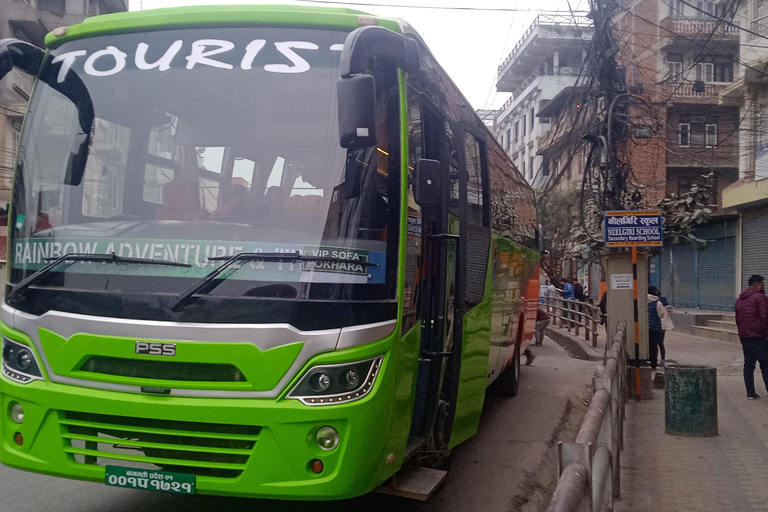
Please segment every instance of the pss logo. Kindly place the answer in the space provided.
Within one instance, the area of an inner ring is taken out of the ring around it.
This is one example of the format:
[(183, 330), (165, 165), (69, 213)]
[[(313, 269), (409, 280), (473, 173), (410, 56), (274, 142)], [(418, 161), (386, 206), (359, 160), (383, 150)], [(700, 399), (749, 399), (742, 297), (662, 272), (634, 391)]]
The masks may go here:
[(135, 346), (135, 353), (137, 354), (157, 356), (167, 356), (171, 357), (176, 355), (176, 344), (170, 343), (146, 342), (136, 341)]

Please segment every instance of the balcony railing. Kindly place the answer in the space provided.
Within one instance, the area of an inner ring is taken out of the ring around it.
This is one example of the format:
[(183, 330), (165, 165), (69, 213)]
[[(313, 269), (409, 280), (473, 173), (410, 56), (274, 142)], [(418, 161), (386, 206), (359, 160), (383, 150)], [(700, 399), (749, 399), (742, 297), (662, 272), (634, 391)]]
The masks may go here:
[(549, 76), (570, 76), (574, 77), (582, 74), (582, 67), (560, 67), (557, 73), (551, 72), (548, 73), (542, 72), (538, 69), (533, 72), (513, 93), (507, 101), (503, 105), (500, 110), (500, 112), (504, 112), (511, 106), (515, 99), (519, 97), (537, 78)]
[(706, 83), (704, 92), (694, 92), (694, 83), (666, 83), (661, 85), (662, 100), (669, 98), (711, 99), (719, 99), (720, 94), (730, 85), (723, 83)]
[(698, 19), (694, 19), (682, 17), (666, 17), (661, 23), (662, 27), (676, 34), (687, 36), (696, 36), (709, 37), (712, 35), (739, 35), (740, 31), (739, 24), (737, 19), (728, 24), (713, 18)]
[(592, 27), (592, 20), (583, 15), (574, 15), (542, 14), (537, 16), (502, 64), (498, 68), (498, 75), (501, 76), (503, 69), (512, 61), (516, 58), (533, 32), (539, 25), (548, 26), (568, 27), (568, 26), (585, 28)]

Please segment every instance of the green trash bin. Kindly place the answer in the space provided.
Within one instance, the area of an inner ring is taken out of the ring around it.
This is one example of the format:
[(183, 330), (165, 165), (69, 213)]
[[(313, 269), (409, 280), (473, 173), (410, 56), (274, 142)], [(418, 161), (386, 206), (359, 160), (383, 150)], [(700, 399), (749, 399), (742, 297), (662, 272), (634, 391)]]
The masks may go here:
[(681, 365), (676, 365), (665, 368), (665, 432), (670, 435), (697, 437), (709, 437), (718, 435), (717, 375), (716, 368), (707, 366)]

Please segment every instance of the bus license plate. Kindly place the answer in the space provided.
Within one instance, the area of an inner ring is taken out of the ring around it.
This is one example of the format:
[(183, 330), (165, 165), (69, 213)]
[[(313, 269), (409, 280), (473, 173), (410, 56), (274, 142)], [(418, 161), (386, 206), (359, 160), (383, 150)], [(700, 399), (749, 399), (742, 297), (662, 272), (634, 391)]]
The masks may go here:
[(105, 484), (111, 486), (135, 489), (140, 489), (169, 492), (183, 494), (195, 494), (196, 480), (196, 475), (161, 471), (145, 470), (112, 466), (107, 466), (105, 473)]

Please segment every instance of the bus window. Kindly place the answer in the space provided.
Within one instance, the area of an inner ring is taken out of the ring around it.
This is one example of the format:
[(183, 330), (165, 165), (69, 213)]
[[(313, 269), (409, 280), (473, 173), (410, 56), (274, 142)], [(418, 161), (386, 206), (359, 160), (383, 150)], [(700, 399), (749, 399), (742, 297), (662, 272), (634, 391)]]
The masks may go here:
[(419, 302), (422, 229), (421, 207), (417, 204), (414, 198), (413, 188), (415, 168), (418, 161), (424, 155), (421, 105), (417, 93), (409, 88), (408, 93), (408, 174), (410, 178), (408, 189), (408, 208), (406, 250), (403, 314), (403, 332), (410, 330), (418, 321), (420, 315), (418, 309)]
[(471, 134), (465, 131), (465, 156), (468, 182), (467, 184), (468, 222), (472, 224), (488, 226), (488, 217), (485, 213), (485, 206), (486, 202), (484, 198), (485, 194), (484, 177), (486, 174), (482, 157), (482, 150), (481, 143)]

